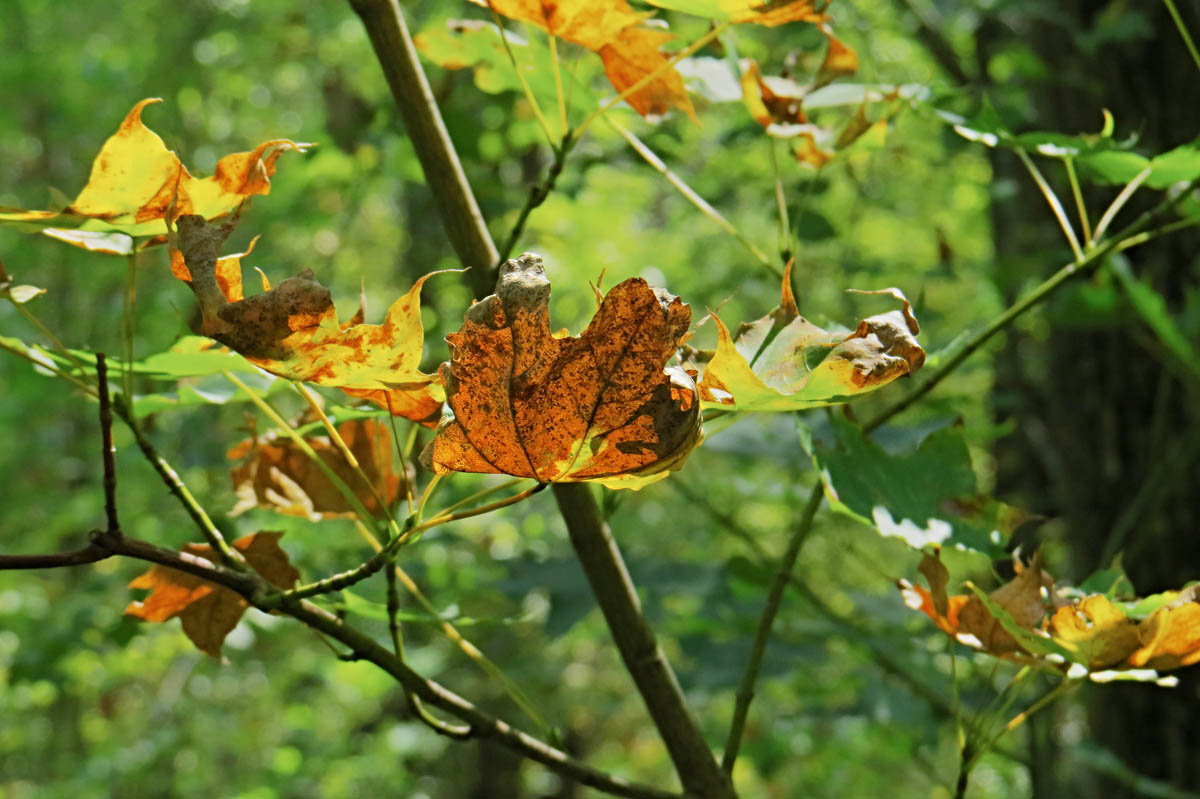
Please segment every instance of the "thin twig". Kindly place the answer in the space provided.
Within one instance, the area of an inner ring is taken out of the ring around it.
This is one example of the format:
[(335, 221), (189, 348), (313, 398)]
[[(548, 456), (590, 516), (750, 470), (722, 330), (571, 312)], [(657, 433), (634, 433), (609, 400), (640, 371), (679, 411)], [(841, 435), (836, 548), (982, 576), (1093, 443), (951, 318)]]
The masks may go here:
[(497, 267), (510, 257), (524, 229), (530, 214), (546, 200), (552, 191), (561, 173), (567, 157), (577, 140), (570, 130), (563, 137), (558, 147), (554, 149), (554, 159), (541, 183), (531, 187), (529, 195), (499, 255)]
[[(494, 23), (501, 39), (502, 45), (508, 57), (513, 70), (521, 85), (526, 98), (548, 142), (552, 145), (554, 141), (549, 125), (531, 88), (517, 60), (508, 40), (507, 33), (500, 16), (492, 4), (488, 2), (487, 4), (492, 13)], [(551, 41), (555, 38), (551, 34)], [(564, 134), (566, 129), (564, 125)]]
[(739, 751), (754, 690), (776, 616), (800, 551), (811, 532), (815, 515), (824, 496), (823, 485), (818, 481), (798, 519), (787, 549), (781, 560), (767, 597), (741, 681), (737, 690), (735, 708), (722, 759), (722, 767), (726, 773), (731, 774)]
[(1152, 168), (1148, 165), (1136, 175), (1121, 191), (1106, 210), (1099, 221), (1091, 239), (1092, 243), (1098, 242), (1114, 218), (1141, 185), (1151, 174)]
[(1045, 179), (1041, 172), (1023, 149), (1017, 147), (1014, 151), (1027, 169), (1050, 206), (1066, 237), (1073, 253), (1077, 261), (1084, 256), (1077, 237), (1063, 207), (1056, 194)]
[(104, 353), (96, 353), (96, 360), (99, 400), (99, 413), (102, 443), (103, 484), (108, 532), (119, 534), (120, 529), (116, 504), (116, 489), (115, 450), (112, 437), (112, 424), (113, 416), (110, 402), (106, 360)]
[(782, 274), (777, 266), (716, 209), (702, 197), (674, 172), (643, 142), (632, 132), (606, 115), (603, 120), (620, 134), (635, 151), (700, 211), (727, 233), (735, 238), (761, 263), (773, 271), (777, 277)]
[(1177, 9), (1173, 0), (1163, 0), (1184, 42), (1187, 49), (1198, 69), (1200, 69), (1200, 53)]
[(217, 552), (222, 565), (236, 570), (243, 568), (244, 558), (228, 544), (205, 510), (195, 498), (179, 476), (166, 460), (162, 458), (136, 422), (124, 396), (119, 394), (113, 410), (131, 432), (141, 452), (158, 474), (172, 495), (178, 500), (210, 546)]
[(28, 361), (38, 368), (44, 369), (55, 376), (66, 380), (91, 396), (96, 396), (96, 388), (75, 376), (61, 370), (52, 364), (38, 359), (25, 350), (10, 345), (0, 337), (0, 348), (10, 352)]
[(977, 351), (995, 334), (1005, 329), (1025, 312), (1041, 303), (1062, 285), (1097, 268), (1109, 254), (1119, 250), (1121, 243), (1141, 233), (1159, 218), (1169, 213), (1200, 185), (1200, 180), (1194, 180), (1181, 192), (1160, 202), (1156, 207), (1144, 212), (1133, 222), (1116, 235), (1091, 249), (1080, 258), (1064, 266), (1053, 275), (999, 315), (982, 329), (970, 337), (961, 348), (937, 367), (918, 388), (886, 408), (863, 425), (865, 433), (873, 431), (920, 400), (952, 373), (968, 358)]

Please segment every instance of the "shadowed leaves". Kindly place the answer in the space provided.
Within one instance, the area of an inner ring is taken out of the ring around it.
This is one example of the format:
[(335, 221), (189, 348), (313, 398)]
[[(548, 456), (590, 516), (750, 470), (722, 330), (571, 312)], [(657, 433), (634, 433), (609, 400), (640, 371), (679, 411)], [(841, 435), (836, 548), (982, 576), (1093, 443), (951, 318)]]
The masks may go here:
[[(228, 452), (229, 459), (241, 462), (230, 471), (238, 502), (229, 514), (236, 515), (255, 507), (269, 508), (283, 514), (304, 517), (316, 521), (323, 518), (354, 517), (354, 509), (346, 498), (320, 468), (289, 438), (279, 438), (270, 434), (241, 441)], [(319, 457), (357, 496), (367, 511), (373, 514), (387, 514), (388, 508), (379, 508), (375, 493), (390, 507), (399, 495), (404, 484), (393, 468), (393, 450), (389, 424), (379, 420), (364, 419), (347, 421), (337, 426), (337, 430), (371, 484), (366, 484), (337, 447), (325, 436), (306, 437), (306, 441)]]
[(546, 482), (596, 480), (612, 487), (638, 488), (679, 467), (700, 438), (699, 402), (692, 379), (681, 370), (663, 368), (689, 327), (690, 311), (679, 299), (650, 288), (643, 279), (630, 279), (616, 286), (604, 298), (588, 328), (577, 338), (552, 336), (549, 324), (548, 302), (550, 287), (539, 257), (529, 254), (503, 264), (497, 292), (470, 308), (459, 331), (447, 337), (453, 358), (440, 369), (454, 416), (445, 420), (424, 456), (439, 473), (458, 471), (513, 474)]
[(252, 151), (227, 155), (218, 161), (214, 175), (205, 179), (193, 177), (174, 152), (167, 149), (161, 138), (141, 122), (142, 109), (161, 100), (151, 98), (137, 103), (114, 134), (106, 141), (94, 161), (88, 183), (70, 205), (58, 211), (30, 211), (0, 208), (0, 222), (39, 231), (89, 250), (123, 255), (132, 251), (131, 237), (161, 236), (167, 232), (164, 217), (172, 203), (178, 214), (197, 214), (208, 219), (228, 214), (249, 196), (268, 193), (277, 158), (289, 149), (303, 151), (308, 145), (284, 139), (266, 141)]
[[(185, 633), (202, 652), (219, 658), (223, 640), (234, 628), (249, 605), (241, 596), (231, 590), (204, 580), (194, 575), (157, 564), (132, 581), (130, 588), (151, 590), (151, 594), (141, 601), (130, 602), (125, 614), (153, 622), (163, 622), (179, 616)], [(299, 573), (289, 562), (286, 554), (277, 544), (283, 532), (261, 531), (234, 541), (232, 546), (241, 553), (252, 568), (274, 586), (284, 589), (292, 587), (299, 578)], [(208, 545), (190, 544), (183, 549), (183, 554), (212, 562), (216, 560), (212, 549)]]
[(338, 388), (354, 396), (370, 400), (394, 413), (432, 426), (441, 407), (442, 393), (435, 376), (419, 371), (423, 342), (419, 295), (428, 274), (391, 305), (381, 325), (362, 324), (362, 311), (345, 324), (340, 323), (329, 290), (316, 281), (310, 269), (271, 288), (264, 277), (264, 292), (243, 298), (239, 255), (217, 258), (220, 248), (237, 223), (235, 219), (216, 225), (195, 214), (178, 218), (178, 233), (172, 232), (172, 268), (177, 277), (187, 279), (201, 306), (203, 332), (239, 353), (259, 367), (283, 377)]

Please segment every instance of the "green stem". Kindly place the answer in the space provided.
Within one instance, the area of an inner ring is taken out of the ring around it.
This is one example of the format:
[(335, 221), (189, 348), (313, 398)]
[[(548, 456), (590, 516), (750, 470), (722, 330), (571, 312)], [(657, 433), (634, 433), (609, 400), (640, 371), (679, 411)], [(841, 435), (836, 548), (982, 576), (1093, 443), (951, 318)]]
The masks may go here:
[(531, 188), (529, 195), (507, 239), (498, 256), (497, 267), (510, 257), (525, 227), (530, 214), (546, 200), (552, 191), (561, 173), (568, 155), (579, 139), (569, 130), (564, 136), (558, 147), (554, 148), (554, 159), (541, 183)]
[(1015, 152), (1029, 172), (1051, 208), (1064, 233), (1077, 260), (1084, 256), (1078, 240), (1062, 205), (1057, 196), (1040, 171), (1022, 148), (1016, 148)]
[(1089, 242), (1093, 241), (1086, 207), (1082, 196), (1081, 187), (1075, 170), (1073, 157), (1067, 156), (1063, 160), (1074, 199), (1081, 226), (1082, 233), (1084, 241)]
[(1198, 69), (1200, 69), (1200, 53), (1197, 48), (1178, 11), (1173, 0), (1163, 0), (1192, 58)]
[(801, 549), (811, 532), (815, 515), (824, 496), (823, 487), (819, 480), (814, 487), (807, 503), (802, 511), (769, 591), (745, 668), (737, 690), (735, 708), (722, 759), (722, 767), (727, 774), (732, 774), (741, 743), (750, 706), (772, 628)]
[[(548, 142), (553, 146), (554, 138), (547, 121), (526, 79), (523, 71), (520, 67), (511, 48), (501, 17), (489, 1), (487, 4), (490, 9), (504, 49), (523, 90), (525, 96)], [(561, 85), (560, 88), (560, 107), (561, 105)], [(551, 33), (551, 42), (554, 38)]]
[(774, 263), (719, 212), (675, 173), (643, 142), (633, 133), (606, 115), (603, 120), (617, 131), (644, 160), (658, 172), (690, 202), (724, 231), (735, 238), (761, 263), (769, 268), (778, 276), (782, 274)]

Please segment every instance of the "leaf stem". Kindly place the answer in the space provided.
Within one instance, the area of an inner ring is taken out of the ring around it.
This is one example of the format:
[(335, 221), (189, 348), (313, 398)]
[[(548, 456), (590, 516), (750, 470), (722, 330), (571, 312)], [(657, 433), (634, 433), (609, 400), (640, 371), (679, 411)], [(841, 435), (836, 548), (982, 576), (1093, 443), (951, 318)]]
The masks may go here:
[(1077, 260), (1082, 259), (1083, 253), (1078, 240), (1060, 201), (1038, 168), (1022, 148), (1016, 147), (1014, 151), (1030, 173), (1052, 210), (1070, 245), (1072, 252)]
[(109, 394), (106, 359), (103, 353), (96, 353), (97, 382), (99, 397), (99, 413), (102, 444), (103, 482), (107, 528), (109, 532), (119, 534), (120, 528), (116, 503), (116, 484), (115, 451), (112, 435), (112, 427), (113, 417)]
[[(515, 73), (521, 85), (525, 96), (548, 142), (552, 147), (555, 140), (548, 123), (531, 89), (510, 45), (501, 17), (489, 0), (487, 4), (492, 13), (493, 19), (500, 36), (503, 46)], [(560, 109), (561, 107), (561, 86), (559, 86)], [(558, 79), (557, 68), (554, 73)], [(550, 41), (553, 42), (553, 34)]]
[(732, 775), (745, 729), (745, 725), (757, 680), (766, 651), (772, 628), (801, 549), (812, 530), (814, 518), (824, 496), (823, 484), (818, 480), (811, 493), (807, 503), (801, 512), (785, 553), (779, 562), (779, 566), (770, 588), (736, 695), (736, 702), (721, 764), (726, 773)]
[(27, 303), (21, 303), (9, 296), (9, 300), (19, 313), (23, 316), (43, 334), (59, 352), (79, 370), (81, 375), (87, 371), (85, 365), (41, 320), (26, 307)]
[(44, 369), (55, 376), (68, 381), (81, 390), (93, 397), (98, 397), (96, 387), (86, 383), (77, 377), (59, 369), (51, 363), (40, 360), (32, 355), (26, 350), (13, 346), (0, 337), (0, 349), (3, 349), (28, 361), (36, 367)]
[(1100, 240), (1110, 223), (1151, 173), (1151, 167), (1147, 166), (1132, 179), (1128, 183), (1117, 196), (1103, 214), (1097, 225), (1091, 241), (1094, 244)]
[(761, 263), (770, 269), (779, 277), (782, 273), (774, 263), (719, 212), (674, 172), (642, 141), (631, 131), (606, 115), (603, 120), (620, 134), (635, 151), (653, 168), (658, 172), (690, 202), (724, 231), (735, 238)]
[(1081, 191), (1081, 187), (1075, 171), (1074, 160), (1071, 156), (1066, 156), (1063, 161), (1074, 199), (1081, 226), (1082, 235), (1085, 242), (1093, 241), (1088, 215)]
[(541, 183), (531, 187), (529, 195), (513, 227), (498, 256), (497, 267), (510, 257), (525, 227), (530, 214), (545, 201), (553, 190), (564, 166), (566, 158), (578, 140), (577, 134), (568, 130), (559, 145), (553, 149), (554, 159)]
[(1198, 69), (1200, 69), (1200, 52), (1198, 52), (1196, 45), (1192, 38), (1177, 9), (1173, 0), (1163, 0), (1182, 38), (1187, 49)]
[(560, 119), (560, 127), (563, 139), (567, 137), (569, 130), (567, 107), (565, 99), (557, 46), (557, 37), (550, 33), (548, 38), (549, 50), (553, 67), (556, 95)]

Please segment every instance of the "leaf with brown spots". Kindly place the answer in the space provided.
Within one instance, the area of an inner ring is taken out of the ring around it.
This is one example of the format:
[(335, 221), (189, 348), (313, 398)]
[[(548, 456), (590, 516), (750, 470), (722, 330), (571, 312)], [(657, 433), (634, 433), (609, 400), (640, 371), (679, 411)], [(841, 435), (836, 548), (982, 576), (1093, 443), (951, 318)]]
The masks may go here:
[[(163, 622), (178, 616), (181, 620), (184, 632), (202, 652), (219, 658), (223, 641), (235, 627), (249, 605), (243, 598), (233, 591), (186, 572), (159, 565), (155, 565), (129, 583), (131, 589), (150, 589), (152, 593), (143, 600), (131, 602), (124, 613), (153, 622)], [(261, 531), (234, 541), (232, 546), (243, 555), (250, 566), (271, 584), (282, 589), (291, 588), (299, 578), (299, 573), (290, 563), (286, 554), (277, 544), (283, 532)], [(182, 550), (185, 555), (215, 562), (213, 550), (207, 545), (189, 544)]]
[[(269, 434), (241, 441), (228, 451), (227, 458), (241, 462), (230, 471), (238, 501), (229, 515), (237, 515), (255, 507), (269, 508), (283, 514), (304, 517), (314, 521), (326, 518), (354, 517), (354, 508), (320, 468), (289, 438)], [(336, 428), (371, 484), (366, 484), (339, 449), (325, 436), (306, 436), (307, 442), (317, 455), (356, 495), (369, 513), (386, 513), (403, 489), (403, 478), (393, 469), (393, 448), (389, 424), (379, 420), (363, 419), (344, 422)], [(376, 493), (388, 507), (380, 508)]]
[(307, 270), (270, 288), (264, 277), (264, 292), (243, 298), (239, 256), (218, 257), (219, 249), (238, 222), (235, 218), (218, 225), (192, 214), (177, 219), (178, 230), (171, 233), (172, 269), (176, 276), (188, 281), (200, 304), (203, 332), (231, 348), (261, 368), (284, 377), (342, 389), (346, 393), (369, 400), (395, 414), (434, 426), (444, 398), (436, 376), (419, 371), (423, 342), (419, 295), (428, 274), (391, 305), (381, 325), (361, 323), (361, 314), (341, 325), (329, 291)]
[(719, 333), (716, 352), (710, 355), (699, 385), (701, 398), (707, 407), (761, 411), (787, 411), (838, 404), (881, 387), (922, 367), (926, 355), (914, 336), (920, 330), (907, 301), (897, 289), (863, 293), (886, 293), (902, 301), (904, 310), (880, 314), (860, 321), (856, 330), (848, 334), (825, 331), (800, 316), (790, 289), (790, 263), (783, 278), (781, 306), (762, 318), (741, 326), (735, 336), (714, 313), (712, 317)]
[(0, 208), (0, 224), (10, 224), (27, 230), (42, 231), (56, 238), (93, 251), (122, 254), (132, 251), (132, 243), (127, 237), (161, 236), (167, 233), (164, 217), (172, 203), (177, 214), (197, 214), (209, 219), (229, 214), (251, 195), (267, 194), (278, 157), (288, 150), (302, 151), (311, 145), (280, 139), (264, 142), (252, 151), (227, 155), (219, 160), (212, 177), (194, 178), (173, 151), (168, 150), (161, 138), (141, 122), (142, 109), (161, 100), (152, 97), (135, 104), (116, 132), (105, 143), (94, 161), (88, 183), (70, 205), (59, 211), (30, 211)]
[(453, 357), (440, 368), (453, 416), (445, 419), (423, 457), (439, 473), (454, 471), (513, 474), (546, 482), (594, 480), (615, 488), (639, 488), (679, 467), (701, 437), (698, 396), (691, 378), (680, 369), (664, 368), (687, 331), (691, 315), (688, 305), (635, 277), (610, 289), (586, 330), (578, 338), (552, 336), (548, 308), (550, 286), (539, 257), (528, 253), (503, 265), (496, 293), (471, 306), (459, 331), (447, 337)]

